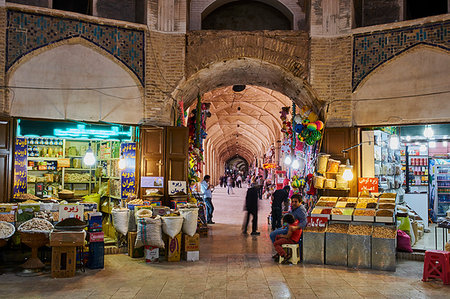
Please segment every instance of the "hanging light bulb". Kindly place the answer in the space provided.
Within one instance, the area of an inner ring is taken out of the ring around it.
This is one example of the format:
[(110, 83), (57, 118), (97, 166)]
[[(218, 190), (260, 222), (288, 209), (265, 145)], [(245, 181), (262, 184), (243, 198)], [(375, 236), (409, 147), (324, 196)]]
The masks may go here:
[(90, 166), (94, 165), (96, 161), (96, 158), (91, 147), (91, 143), (89, 143), (89, 147), (84, 157), (83, 161), (85, 165)]
[(432, 126), (426, 126), (424, 130), (424, 133), (423, 133), (426, 138), (430, 138), (433, 137), (434, 133), (432, 128), (430, 127)]
[(299, 161), (300, 160), (296, 159), (292, 162), (292, 165), (291, 165), (293, 169), (299, 169), (300, 165)]
[(344, 171), (343, 176), (344, 180), (349, 181), (351, 181), (353, 178), (353, 167), (350, 163), (349, 159), (347, 159), (346, 167)]
[(123, 157), (123, 156), (119, 159), (118, 166), (120, 170), (122, 170), (126, 168), (126, 161)]
[(290, 165), (292, 161), (292, 159), (289, 154), (288, 157), (287, 155), (284, 161), (284, 162), (286, 165)]
[(389, 138), (389, 143), (390, 149), (395, 150), (399, 149), (399, 147), (400, 141), (398, 136), (396, 135), (391, 135), (390, 140)]

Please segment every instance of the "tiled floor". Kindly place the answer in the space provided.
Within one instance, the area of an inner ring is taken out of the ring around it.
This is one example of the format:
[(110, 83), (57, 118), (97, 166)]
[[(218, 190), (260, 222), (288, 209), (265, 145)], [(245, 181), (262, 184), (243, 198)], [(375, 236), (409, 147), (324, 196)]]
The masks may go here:
[(215, 217), (209, 237), (201, 239), (200, 261), (196, 262), (163, 263), (147, 265), (142, 259), (132, 259), (125, 255), (117, 255), (105, 256), (105, 270), (89, 270), (85, 273), (77, 273), (76, 277), (65, 279), (51, 279), (48, 274), (36, 277), (20, 277), (9, 273), (0, 276), (0, 298), (152, 298), (329, 298), (449, 298), (450, 286), (444, 286), (439, 282), (421, 282), (422, 262), (406, 261), (399, 260), (395, 273), (368, 270), (362, 271), (338, 267), (311, 265), (278, 265), (271, 260), (272, 250), (268, 235), (267, 219), (268, 203), (262, 201), (259, 217), (261, 236), (256, 237), (244, 236), (240, 233), (244, 216), (243, 205), (244, 189), (236, 190), (233, 196), (226, 196), (223, 188), (216, 188), (213, 200), (216, 206)]

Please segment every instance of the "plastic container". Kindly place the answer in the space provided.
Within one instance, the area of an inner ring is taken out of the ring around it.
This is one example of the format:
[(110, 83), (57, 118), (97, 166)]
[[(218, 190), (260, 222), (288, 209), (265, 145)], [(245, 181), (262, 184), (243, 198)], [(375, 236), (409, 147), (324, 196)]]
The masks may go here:
[(336, 189), (348, 189), (349, 185), (348, 186), (348, 181), (344, 181), (346, 180), (342, 181), (336, 181)]
[(338, 172), (341, 176), (344, 172), (346, 168), (346, 165), (344, 164), (340, 165), (339, 164)]
[(337, 173), (339, 169), (340, 161), (332, 159), (329, 159), (328, 161), (328, 165), (327, 172), (333, 173)]
[(326, 181), (325, 177), (319, 176), (314, 176), (314, 187), (317, 188), (322, 189), (324, 185), (325, 179)]
[(326, 179), (325, 181), (324, 188), (327, 189), (334, 189), (336, 186), (336, 180), (334, 179)]
[(330, 155), (328, 154), (319, 154), (318, 158), (317, 167), (317, 172), (323, 174), (326, 172), (328, 162)]

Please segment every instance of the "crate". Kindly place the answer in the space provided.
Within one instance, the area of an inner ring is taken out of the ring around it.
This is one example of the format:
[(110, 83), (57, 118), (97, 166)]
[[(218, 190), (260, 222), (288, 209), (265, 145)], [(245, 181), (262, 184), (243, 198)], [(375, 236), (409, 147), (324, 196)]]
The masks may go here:
[(325, 248), (325, 233), (320, 233), (304, 231), (303, 234), (303, 242), (302, 255), (304, 263), (319, 264), (324, 264)]
[(90, 269), (100, 269), (104, 268), (104, 242), (94, 242), (89, 244), (89, 256), (87, 266)]
[(75, 246), (75, 247), (84, 245), (85, 238), (85, 234), (84, 231), (55, 231), (50, 234), (50, 246), (60, 247), (64, 246), (71, 247)]
[(192, 236), (192, 237), (186, 234), (183, 234), (182, 243), (182, 245), (183, 251), (187, 252), (188, 251), (199, 251), (199, 239), (200, 237), (198, 233), (197, 233)]
[(128, 235), (128, 255), (132, 258), (139, 258), (144, 256), (144, 251), (143, 247), (137, 248), (136, 249), (135, 244), (137, 236), (137, 232), (129, 232)]
[(164, 237), (165, 241), (166, 253), (167, 261), (172, 262), (176, 262), (180, 261), (181, 255), (181, 233), (180, 233), (173, 238), (171, 238), (165, 235)]
[(347, 255), (348, 237), (347, 233), (328, 233), (328, 231), (325, 235), (325, 264), (330, 265), (347, 266)]
[(52, 247), (52, 253), (51, 274), (52, 278), (62, 278), (71, 277), (75, 276), (76, 268), (76, 246), (68, 246), (60, 247), (54, 246), (56, 247)]
[(159, 262), (159, 249), (158, 247), (150, 246), (144, 246), (145, 258), (146, 263), (155, 263)]

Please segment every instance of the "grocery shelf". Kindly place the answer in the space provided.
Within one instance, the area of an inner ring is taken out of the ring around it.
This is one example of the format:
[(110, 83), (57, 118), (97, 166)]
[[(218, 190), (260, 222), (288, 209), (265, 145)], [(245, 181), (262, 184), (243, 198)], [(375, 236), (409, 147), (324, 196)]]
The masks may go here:
[(56, 160), (63, 158), (61, 157), (32, 157), (27, 157), (28, 160), (35, 161), (58, 161)]
[(92, 183), (92, 184), (96, 182), (94, 181), (90, 182), (64, 182), (64, 184), (88, 184)]
[(81, 171), (92, 171), (96, 169), (94, 169), (78, 168), (65, 168), (66, 170)]

